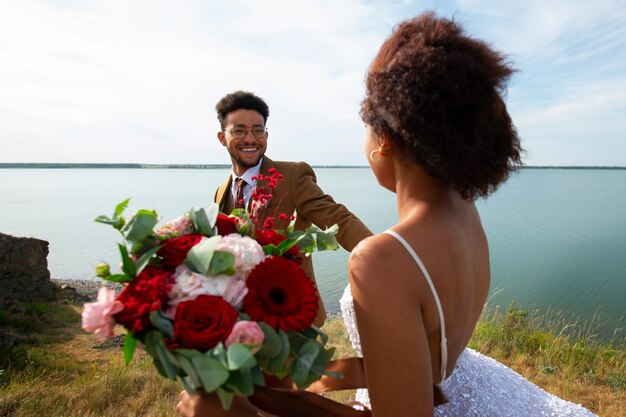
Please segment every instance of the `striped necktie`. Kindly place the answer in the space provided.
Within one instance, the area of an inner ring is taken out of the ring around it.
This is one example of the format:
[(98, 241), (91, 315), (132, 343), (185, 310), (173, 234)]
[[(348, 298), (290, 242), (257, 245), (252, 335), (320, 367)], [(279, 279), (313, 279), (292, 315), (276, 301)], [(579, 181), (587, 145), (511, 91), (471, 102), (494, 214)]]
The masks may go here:
[(236, 208), (244, 208), (245, 206), (244, 195), (244, 188), (246, 184), (247, 186), (247, 182), (241, 178), (236, 178), (237, 189), (234, 204), (235, 209)]

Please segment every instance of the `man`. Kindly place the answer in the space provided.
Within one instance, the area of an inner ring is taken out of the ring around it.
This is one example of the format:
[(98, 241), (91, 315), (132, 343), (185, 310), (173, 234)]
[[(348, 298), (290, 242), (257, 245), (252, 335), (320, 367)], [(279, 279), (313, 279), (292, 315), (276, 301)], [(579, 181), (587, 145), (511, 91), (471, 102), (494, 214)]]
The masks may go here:
[[(303, 162), (293, 162), (273, 161), (265, 155), (268, 138), (266, 127), (269, 109), (263, 99), (249, 92), (237, 91), (224, 97), (215, 105), (221, 129), (217, 134), (219, 141), (229, 152), (232, 164), (232, 171), (227, 180), (218, 187), (214, 197), (222, 212), (229, 213), (237, 206), (249, 207), (250, 199), (256, 183), (252, 178), (260, 174), (267, 175), (272, 167), (285, 177), (278, 182), (268, 206), (260, 211), (257, 216), (260, 226), (270, 216), (278, 216), (281, 212), (289, 216), (296, 210), (297, 218), (295, 226), (296, 230), (304, 230), (313, 224), (323, 229), (338, 223), (339, 231), (336, 237), (340, 245), (350, 252), (363, 239), (371, 235), (371, 231), (354, 215), (344, 206), (335, 202), (330, 196), (325, 194), (316, 183), (316, 177), (311, 167)], [(315, 282), (311, 257), (306, 257), (302, 266), (307, 275)], [(320, 307), (314, 323), (321, 327), (326, 317), (325, 309), (320, 297)]]

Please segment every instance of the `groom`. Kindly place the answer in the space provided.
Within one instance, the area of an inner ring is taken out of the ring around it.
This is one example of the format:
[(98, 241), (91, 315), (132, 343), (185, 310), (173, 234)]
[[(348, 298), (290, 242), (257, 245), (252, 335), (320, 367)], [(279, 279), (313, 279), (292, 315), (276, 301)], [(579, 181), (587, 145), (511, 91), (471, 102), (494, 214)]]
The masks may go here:
[[(323, 229), (338, 223), (339, 231), (336, 237), (342, 247), (350, 251), (363, 239), (371, 235), (371, 231), (353, 214), (344, 206), (335, 202), (332, 197), (324, 193), (317, 184), (315, 174), (310, 166), (304, 162), (292, 162), (274, 161), (265, 155), (268, 139), (266, 124), (270, 111), (264, 100), (250, 92), (237, 91), (223, 97), (216, 105), (217, 116), (221, 129), (217, 134), (219, 141), (228, 151), (232, 164), (232, 174), (216, 189), (215, 198), (222, 212), (229, 213), (236, 207), (249, 207), (251, 195), (256, 185), (254, 177), (260, 174), (269, 175), (269, 171), (272, 167), (285, 177), (273, 190), (273, 197), (266, 208), (260, 211), (257, 217), (260, 227), (268, 216), (278, 216), (281, 212), (289, 216), (296, 210), (297, 214), (295, 229), (304, 230), (313, 224)], [(311, 257), (304, 257), (302, 266), (307, 275), (315, 282)], [(326, 317), (325, 309), (320, 297), (320, 307), (314, 324), (318, 327), (322, 325)]]

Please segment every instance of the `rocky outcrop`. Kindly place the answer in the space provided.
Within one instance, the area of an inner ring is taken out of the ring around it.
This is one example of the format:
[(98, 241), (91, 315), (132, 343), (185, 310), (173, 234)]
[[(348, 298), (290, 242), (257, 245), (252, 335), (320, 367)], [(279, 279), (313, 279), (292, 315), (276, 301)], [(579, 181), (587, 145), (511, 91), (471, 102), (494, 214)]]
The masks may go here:
[(43, 301), (49, 301), (57, 298), (57, 286), (50, 281), (50, 274), (47, 267), (48, 242), (33, 238), (20, 238), (0, 233), (0, 307), (13, 300), (24, 302)]

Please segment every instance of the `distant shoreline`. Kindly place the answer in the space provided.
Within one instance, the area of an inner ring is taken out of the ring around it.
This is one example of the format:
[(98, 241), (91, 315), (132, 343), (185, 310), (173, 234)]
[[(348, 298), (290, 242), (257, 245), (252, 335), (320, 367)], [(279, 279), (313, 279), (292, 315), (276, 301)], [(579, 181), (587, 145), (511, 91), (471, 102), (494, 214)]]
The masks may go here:
[[(0, 169), (230, 169), (231, 164), (150, 164), (128, 163), (0, 163)], [(626, 166), (525, 166), (521, 169), (543, 169), (588, 170), (626, 170)], [(313, 165), (314, 168), (368, 168), (368, 166), (362, 165)]]

